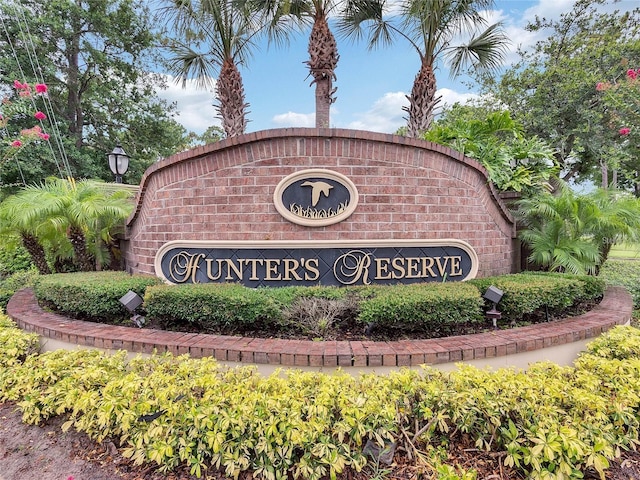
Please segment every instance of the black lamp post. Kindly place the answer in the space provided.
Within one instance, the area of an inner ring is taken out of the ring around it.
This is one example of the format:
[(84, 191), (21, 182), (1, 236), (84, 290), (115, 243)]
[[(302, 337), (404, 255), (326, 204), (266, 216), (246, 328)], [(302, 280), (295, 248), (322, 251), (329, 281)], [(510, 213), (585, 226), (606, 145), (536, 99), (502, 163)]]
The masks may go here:
[(108, 158), (110, 170), (115, 174), (115, 179), (116, 183), (122, 183), (122, 176), (128, 170), (129, 162), (129, 156), (125, 152), (119, 142), (111, 153), (107, 154)]

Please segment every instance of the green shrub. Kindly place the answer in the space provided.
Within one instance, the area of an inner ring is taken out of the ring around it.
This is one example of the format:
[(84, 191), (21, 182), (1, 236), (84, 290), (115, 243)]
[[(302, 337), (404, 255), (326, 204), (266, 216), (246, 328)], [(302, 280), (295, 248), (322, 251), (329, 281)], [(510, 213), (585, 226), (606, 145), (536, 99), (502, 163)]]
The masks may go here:
[(132, 290), (144, 297), (144, 307), (148, 321), (169, 329), (198, 329), (209, 332), (242, 334), (267, 330), (275, 333), (303, 335), (309, 338), (322, 338), (332, 329), (362, 333), (367, 328), (395, 336), (405, 333), (418, 333), (428, 338), (464, 332), (486, 322), (483, 312), (489, 306), (484, 304), (481, 295), (489, 285), (494, 285), (506, 292), (499, 307), (506, 319), (519, 320), (525, 315), (544, 308), (553, 313), (583, 300), (601, 296), (605, 285), (600, 279), (573, 275), (526, 273), (458, 282), (384, 286), (332, 287), (327, 286), (266, 288), (253, 289), (236, 284), (163, 285), (157, 278), (145, 276), (130, 276), (123, 272), (86, 272), (42, 276), (35, 285), (36, 296), (43, 304), (72, 317), (114, 323), (127, 320), (130, 315), (118, 301), (127, 291)]
[(7, 277), (17, 272), (27, 271), (34, 268), (29, 253), (21, 246), (10, 243), (6, 243), (0, 247), (0, 279)]
[(376, 288), (372, 297), (361, 301), (359, 320), (380, 329), (400, 329), (418, 332), (426, 332), (446, 334), (455, 330), (456, 325), (483, 322), (482, 303), (478, 290), (474, 285), (467, 283), (397, 285)]
[(518, 274), (489, 277), (471, 280), (469, 282), (477, 286), (483, 294), (491, 284), (505, 293), (499, 304), (498, 310), (502, 313), (503, 319), (515, 321), (521, 320), (525, 315), (544, 309), (550, 313), (563, 310), (581, 301), (601, 297), (604, 290), (604, 283), (594, 277), (575, 275), (525, 272)]
[(0, 312), (0, 383), (4, 373), (4, 369), (12, 368), (21, 363), (30, 355), (37, 353), (39, 349), (39, 336), (36, 334), (23, 332), (17, 328), (14, 322), (5, 315)]
[(600, 276), (609, 285), (616, 285), (625, 287), (630, 293), (634, 300), (634, 305), (636, 309), (640, 308), (640, 260), (634, 260), (608, 259), (601, 269)]
[[(372, 374), (353, 376), (338, 371), (332, 374), (287, 370), (263, 378), (253, 367), (228, 368), (211, 358), (195, 359), (165, 355), (126, 361), (125, 352), (113, 355), (87, 350), (49, 352), (38, 355), (25, 355), (25, 349), (12, 349), (13, 361), (0, 360), (0, 401), (15, 401), (27, 423), (38, 423), (57, 415), (68, 415), (62, 429), (74, 428), (99, 441), (109, 437), (118, 440), (124, 455), (138, 464), (154, 464), (163, 472), (185, 464), (194, 475), (223, 473), (228, 477), (249, 476), (268, 479), (302, 478), (313, 480), (334, 477), (349, 468), (371, 478), (377, 461), (364, 453), (368, 440), (380, 446), (394, 442), (406, 462), (419, 462), (423, 473), (430, 478), (435, 472), (475, 479), (473, 471), (465, 472), (454, 465), (447, 465), (446, 449), (451, 445), (482, 450), (500, 458), (508, 478), (549, 478), (567, 480), (604, 476), (611, 460), (640, 443), (640, 330), (630, 327), (617, 327), (591, 343), (572, 368), (545, 362), (531, 365), (526, 371), (513, 369), (483, 370), (462, 364), (453, 372), (402, 369), (385, 375)], [(0, 330), (17, 330), (0, 317)]]
[(33, 270), (27, 270), (23, 271), (19, 271), (0, 281), (0, 308), (5, 310), (8, 302), (15, 292), (23, 288), (31, 286), (38, 277), (37, 271)]
[(575, 300), (581, 300), (585, 299), (588, 300), (597, 299), (603, 296), (607, 284), (603, 278), (591, 275), (579, 275), (568, 273), (544, 272), (527, 272), (527, 275), (539, 275), (551, 278), (563, 278), (580, 281), (582, 284), (582, 295)]
[(119, 301), (130, 289), (142, 297), (147, 287), (160, 284), (160, 280), (156, 277), (144, 275), (130, 275), (124, 272), (116, 271), (105, 271), (103, 272), (83, 272), (59, 274), (40, 276), (34, 286), (34, 291), (39, 302), (73, 318), (90, 319), (100, 322), (111, 323), (118, 323), (129, 318), (131, 314)]
[(205, 330), (216, 331), (234, 331), (251, 325), (260, 327), (278, 322), (282, 317), (282, 306), (272, 295), (279, 297), (281, 301), (288, 301), (292, 298), (290, 292), (267, 289), (252, 289), (236, 284), (191, 284), (178, 286), (161, 285), (148, 288), (144, 298), (148, 319), (158, 321), (163, 326), (173, 328), (180, 326), (196, 326)]

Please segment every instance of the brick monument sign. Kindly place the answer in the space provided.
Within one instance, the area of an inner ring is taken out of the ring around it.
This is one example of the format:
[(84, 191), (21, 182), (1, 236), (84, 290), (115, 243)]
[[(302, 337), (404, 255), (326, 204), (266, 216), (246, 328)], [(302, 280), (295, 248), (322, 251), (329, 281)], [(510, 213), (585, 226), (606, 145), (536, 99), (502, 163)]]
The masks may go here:
[(476, 161), (446, 147), (407, 137), (352, 130), (293, 128), (254, 132), (183, 152), (153, 164), (143, 175), (134, 212), (127, 221), (123, 252), (127, 272), (155, 274), (172, 283), (236, 282), (251, 286), (316, 285), (352, 285), (464, 280), (472, 277), (505, 274), (514, 271), (517, 260), (514, 220), (489, 182), (484, 168)]

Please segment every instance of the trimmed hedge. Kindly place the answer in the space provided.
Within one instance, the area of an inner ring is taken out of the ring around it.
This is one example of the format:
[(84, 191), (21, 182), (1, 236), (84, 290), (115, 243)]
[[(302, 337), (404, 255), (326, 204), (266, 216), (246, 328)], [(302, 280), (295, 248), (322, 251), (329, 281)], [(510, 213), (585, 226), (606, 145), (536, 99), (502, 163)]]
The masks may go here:
[(208, 330), (227, 330), (231, 328), (245, 327), (258, 324), (267, 325), (277, 323), (282, 317), (282, 308), (277, 298), (287, 301), (289, 296), (282, 290), (253, 289), (234, 284), (190, 284), (178, 286), (161, 285), (148, 288), (144, 298), (148, 318), (157, 321), (164, 327), (194, 326)]
[(470, 280), (483, 293), (492, 285), (502, 290), (504, 294), (499, 304), (498, 309), (505, 320), (517, 321), (522, 319), (525, 315), (544, 309), (551, 313), (563, 310), (579, 302), (586, 300), (594, 300), (602, 297), (605, 287), (604, 281), (595, 277), (566, 274), (525, 272), (516, 274)]
[(313, 287), (249, 288), (236, 284), (194, 284), (177, 286), (162, 284), (158, 278), (140, 275), (130, 276), (123, 272), (88, 272), (39, 276), (34, 287), (38, 300), (46, 306), (71, 317), (114, 323), (126, 321), (131, 315), (118, 301), (130, 289), (143, 296), (147, 321), (171, 329), (199, 330), (220, 333), (246, 333), (269, 330), (320, 338), (331, 328), (343, 328), (355, 332), (368, 328), (391, 333), (420, 333), (424, 338), (446, 336), (485, 323), (484, 313), (490, 306), (482, 300), (482, 293), (492, 284), (506, 292), (498, 307), (506, 321), (518, 321), (527, 315), (543, 309), (552, 314), (585, 300), (598, 299), (604, 292), (604, 282), (596, 277), (556, 274), (525, 273), (458, 282), (384, 286), (335, 287), (317, 286)]
[(126, 320), (132, 315), (119, 301), (130, 289), (142, 297), (147, 287), (160, 284), (161, 280), (156, 277), (141, 275), (130, 275), (125, 272), (117, 271), (105, 271), (103, 272), (85, 272), (58, 274), (39, 276), (34, 285), (34, 291), (39, 302), (73, 318), (90, 319), (98, 322), (111, 323), (118, 323)]
[(481, 308), (483, 303), (477, 287), (468, 283), (458, 283), (454, 284), (423, 284), (380, 287), (376, 289), (373, 298), (363, 300), (360, 305), (359, 320), (378, 329), (401, 329), (416, 332), (430, 332), (439, 334), (431, 336), (444, 336), (456, 330), (456, 325), (465, 324), (482, 323), (486, 322)]

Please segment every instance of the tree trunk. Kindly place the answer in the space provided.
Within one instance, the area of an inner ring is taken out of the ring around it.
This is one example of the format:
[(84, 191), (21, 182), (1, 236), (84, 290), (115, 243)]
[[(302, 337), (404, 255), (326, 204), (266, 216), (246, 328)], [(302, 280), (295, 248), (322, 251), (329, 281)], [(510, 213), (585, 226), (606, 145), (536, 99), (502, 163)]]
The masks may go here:
[(82, 147), (83, 139), (83, 122), (84, 122), (80, 99), (79, 66), (80, 42), (80, 36), (81, 26), (78, 18), (70, 20), (74, 30), (73, 36), (69, 42), (65, 53), (67, 61), (67, 86), (68, 90), (67, 109), (67, 119), (69, 122), (69, 131), (75, 139), (75, 143), (78, 148)]
[(245, 97), (242, 77), (237, 67), (232, 59), (225, 59), (221, 69), (216, 89), (218, 103), (217, 108), (226, 136), (229, 137), (240, 135), (244, 133), (246, 128), (246, 111), (249, 105), (245, 101)]
[(52, 273), (47, 263), (44, 249), (36, 237), (30, 234), (22, 232), (21, 235), (22, 244), (30, 255), (32, 261), (36, 267), (39, 273), (43, 275)]
[(334, 95), (336, 90), (333, 86), (333, 82), (336, 78), (335, 71), (339, 58), (336, 41), (329, 27), (327, 20), (324, 16), (317, 16), (313, 25), (308, 46), (309, 60), (305, 62), (308, 66), (310, 74), (313, 78), (311, 85), (315, 84), (316, 113), (315, 127), (320, 128), (330, 127), (330, 105), (336, 101)]
[(600, 163), (602, 179), (601, 182), (601, 186), (604, 190), (608, 188), (608, 168), (607, 164), (605, 160), (601, 160)]
[(409, 106), (402, 108), (409, 113), (407, 129), (407, 136), (415, 138), (418, 137), (428, 130), (433, 120), (435, 109), (440, 100), (440, 96), (436, 98), (436, 80), (432, 65), (426, 62), (423, 62), (419, 71), (415, 78), (412, 90), (411, 95), (406, 97), (409, 101)]
[(81, 271), (94, 271), (94, 265), (90, 256), (86, 248), (86, 237), (80, 228), (74, 226), (69, 228), (68, 237), (70, 242), (71, 242), (78, 265)]

